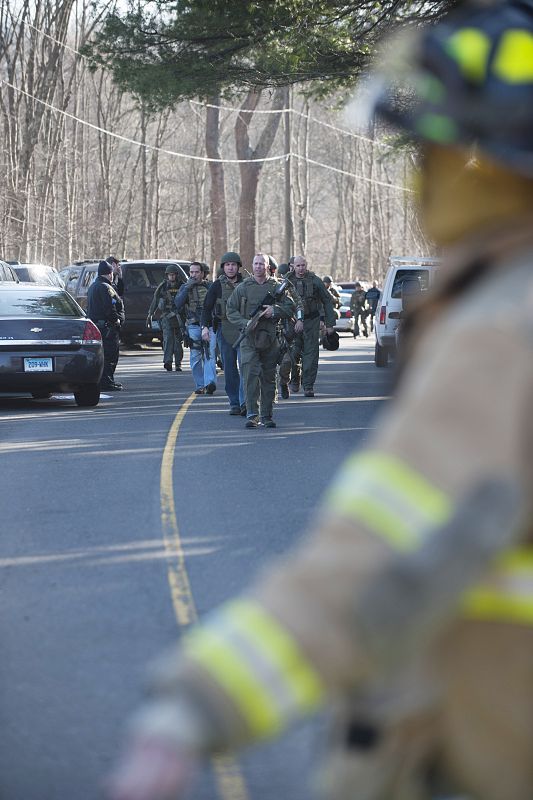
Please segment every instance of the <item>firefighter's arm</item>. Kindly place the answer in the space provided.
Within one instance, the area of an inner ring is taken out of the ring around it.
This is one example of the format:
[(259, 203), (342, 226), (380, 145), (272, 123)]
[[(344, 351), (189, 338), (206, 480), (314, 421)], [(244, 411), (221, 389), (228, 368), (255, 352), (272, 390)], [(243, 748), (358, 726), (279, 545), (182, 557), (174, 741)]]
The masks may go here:
[[(531, 351), (522, 340), (480, 329), (447, 328), (428, 339), (392, 408), (385, 414), (367, 448), (347, 461), (330, 488), (313, 534), (292, 557), (271, 568), (246, 596), (224, 606), (184, 639), (183, 647), (161, 663), (154, 683), (155, 697), (137, 717), (137, 734), (149, 733), (180, 748), (187, 747), (187, 729), (195, 730), (197, 752), (213, 751), (276, 735), (295, 718), (314, 712), (327, 696), (364, 688), (389, 655), (379, 630), (390, 630), (393, 590), (383, 613), (376, 611), (373, 622), (363, 624), (361, 609), (366, 609), (389, 576), (400, 582), (407, 573), (425, 579), (448, 567), (448, 559), (458, 547), (469, 565), (442, 600), (433, 591), (429, 578), (419, 584), (427, 601), (433, 603), (432, 621), (437, 629), (449, 611), (462, 602), (463, 590), (474, 583), (492, 557), (511, 541), (501, 534), (502, 527), (517, 535), (513, 524), (523, 505), (521, 495), (512, 493), (520, 483), (519, 446), (531, 399)], [(503, 475), (505, 479), (496, 529), (482, 513), (478, 521), (469, 503), (476, 499), (476, 489)], [(398, 642), (403, 629), (409, 637), (422, 617), (419, 609), (404, 606), (396, 635)], [(195, 723), (188, 727), (178, 723), (183, 701)], [(469, 536), (469, 547), (460, 547), (464, 536)], [(481, 555), (481, 565), (473, 563)]]

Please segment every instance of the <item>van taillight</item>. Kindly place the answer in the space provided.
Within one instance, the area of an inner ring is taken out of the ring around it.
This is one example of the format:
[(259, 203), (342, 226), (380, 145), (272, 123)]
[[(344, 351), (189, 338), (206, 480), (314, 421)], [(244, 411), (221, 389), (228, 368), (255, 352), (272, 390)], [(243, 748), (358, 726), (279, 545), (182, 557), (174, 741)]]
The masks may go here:
[(92, 342), (100, 342), (102, 339), (100, 331), (96, 325), (89, 319), (86, 323), (83, 335), (83, 342), (87, 343)]
[(382, 306), (380, 310), (380, 314), (379, 321), (380, 324), (385, 324), (386, 322), (386, 306)]

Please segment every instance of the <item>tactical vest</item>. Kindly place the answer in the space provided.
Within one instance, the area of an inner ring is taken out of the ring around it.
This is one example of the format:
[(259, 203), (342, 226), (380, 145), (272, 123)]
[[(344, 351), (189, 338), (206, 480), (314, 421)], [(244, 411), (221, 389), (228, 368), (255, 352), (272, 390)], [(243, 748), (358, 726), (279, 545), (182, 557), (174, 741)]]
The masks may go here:
[(229, 344), (233, 344), (239, 336), (239, 329), (229, 321), (227, 317), (227, 303), (234, 290), (238, 283), (233, 283), (228, 279), (226, 275), (222, 275), (219, 280), (221, 285), (221, 297), (216, 300), (216, 315), (220, 321), (222, 333), (224, 338)]
[(190, 322), (192, 320), (198, 324), (200, 323), (200, 318), (208, 288), (207, 283), (205, 282), (191, 284), (188, 291), (187, 312), (187, 318)]
[(308, 319), (314, 318), (319, 315), (319, 300), (317, 296), (317, 289), (315, 283), (315, 275), (312, 271), (307, 271), (303, 278), (298, 278), (293, 271), (287, 276), (295, 288), (302, 301), (304, 313), (304, 317)]
[(351, 305), (352, 311), (361, 311), (364, 306), (366, 298), (366, 294), (364, 290), (357, 290), (353, 292), (350, 305)]
[[(275, 279), (269, 278), (264, 284), (260, 284), (252, 277), (244, 280), (242, 285), (245, 289), (244, 293), (241, 299), (240, 308), (241, 315), (245, 318), (249, 318), (258, 305), (262, 302), (265, 296), (269, 292), (274, 292), (279, 285)], [(275, 326), (275, 321), (270, 320), (263, 320)]]
[[(280, 283), (273, 278), (269, 278), (264, 284), (259, 284), (252, 276), (243, 282), (243, 286), (245, 290), (240, 302), (240, 313), (245, 318), (250, 318), (257, 306), (262, 303), (267, 293), (274, 293)], [(275, 345), (276, 341), (277, 321), (270, 318), (267, 319), (263, 317), (259, 321), (252, 334), (249, 335), (248, 340), (250, 344), (260, 350), (267, 349)]]
[(162, 289), (160, 297), (163, 301), (162, 314), (168, 314), (175, 311), (175, 299), (180, 287), (177, 283), (175, 286), (170, 286), (170, 284), (165, 284)]

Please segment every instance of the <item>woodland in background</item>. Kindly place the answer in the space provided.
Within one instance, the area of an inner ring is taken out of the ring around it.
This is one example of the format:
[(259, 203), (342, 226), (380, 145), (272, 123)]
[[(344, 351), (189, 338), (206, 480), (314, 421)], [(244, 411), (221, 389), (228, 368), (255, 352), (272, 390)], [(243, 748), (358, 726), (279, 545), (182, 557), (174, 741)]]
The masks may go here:
[[(240, 250), (248, 261), (256, 248), (269, 252), (280, 262), (295, 252), (304, 252), (315, 272), (332, 274), (335, 279), (381, 278), (388, 255), (428, 254), (413, 212), (410, 193), (403, 190), (412, 166), (410, 153), (391, 149), (382, 131), (376, 131), (374, 141), (336, 130), (348, 127), (331, 101), (305, 98), (296, 86), (265, 88), (248, 85), (229, 100), (211, 94), (211, 104), (190, 99), (160, 108), (120, 88), (105, 69), (90, 70), (88, 58), (79, 51), (101, 27), (109, 8), (83, 0), (16, 3), (0, 0), (0, 122), (3, 128), (1, 163), (4, 190), (1, 197), (0, 257), (47, 263), (60, 267), (77, 259), (106, 257), (110, 252), (122, 258), (159, 257), (195, 258), (213, 263), (225, 249)], [(246, 164), (205, 162), (204, 157), (228, 159), (281, 158)], [(213, 184), (223, 180), (224, 217), (222, 226), (220, 202), (213, 204)], [(253, 237), (245, 240), (246, 217), (255, 211)], [(257, 181), (257, 192), (247, 195), (247, 174)], [(295, 110), (272, 115), (259, 112), (290, 107)], [(288, 214), (285, 201), (290, 187)]]

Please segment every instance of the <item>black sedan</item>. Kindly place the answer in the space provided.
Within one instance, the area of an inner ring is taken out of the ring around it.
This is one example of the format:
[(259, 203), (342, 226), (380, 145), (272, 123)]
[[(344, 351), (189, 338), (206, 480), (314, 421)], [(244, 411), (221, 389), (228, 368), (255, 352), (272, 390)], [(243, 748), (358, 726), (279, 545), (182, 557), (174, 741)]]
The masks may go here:
[(0, 392), (8, 393), (29, 392), (35, 399), (48, 398), (55, 392), (73, 392), (78, 406), (96, 406), (100, 398), (99, 383), (103, 368), (103, 350), (100, 332), (93, 322), (86, 318), (81, 308), (67, 292), (57, 288), (4, 283), (0, 287)]

